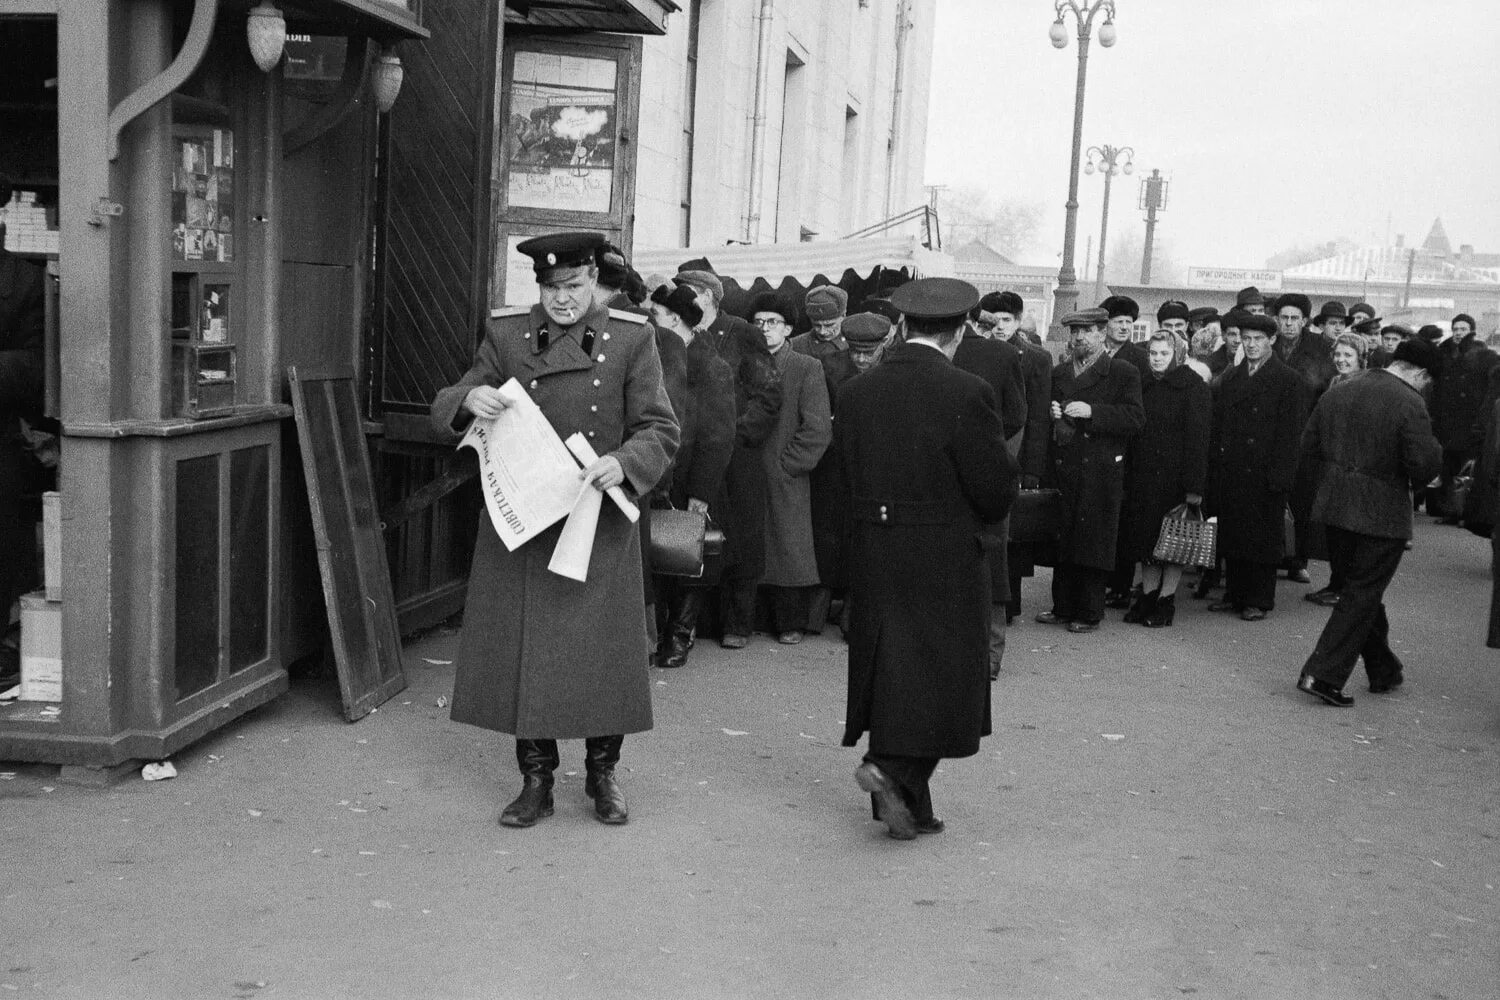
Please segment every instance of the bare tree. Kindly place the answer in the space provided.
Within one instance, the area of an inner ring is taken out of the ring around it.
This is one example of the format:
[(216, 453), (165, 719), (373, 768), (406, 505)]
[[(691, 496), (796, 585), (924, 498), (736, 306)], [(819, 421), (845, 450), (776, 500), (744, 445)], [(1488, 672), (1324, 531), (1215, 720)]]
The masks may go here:
[(997, 199), (977, 186), (962, 186), (943, 192), (938, 205), (939, 216), (945, 231), (945, 244), (955, 246), (976, 240), (1007, 256), (1017, 256), (1034, 249), (1043, 208), (1037, 203), (1013, 198)]

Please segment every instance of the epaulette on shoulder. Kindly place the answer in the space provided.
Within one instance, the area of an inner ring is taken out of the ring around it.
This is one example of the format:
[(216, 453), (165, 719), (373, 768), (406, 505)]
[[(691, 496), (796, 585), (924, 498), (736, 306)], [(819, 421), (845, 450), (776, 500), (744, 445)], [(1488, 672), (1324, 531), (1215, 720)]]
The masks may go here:
[(611, 318), (633, 323), (639, 325), (645, 325), (648, 321), (648, 317), (640, 314), (614, 308), (610, 308), (608, 311)]
[(490, 318), (495, 319), (525, 315), (529, 315), (531, 307), (528, 305), (509, 305), (498, 308), (492, 309), (490, 313)]

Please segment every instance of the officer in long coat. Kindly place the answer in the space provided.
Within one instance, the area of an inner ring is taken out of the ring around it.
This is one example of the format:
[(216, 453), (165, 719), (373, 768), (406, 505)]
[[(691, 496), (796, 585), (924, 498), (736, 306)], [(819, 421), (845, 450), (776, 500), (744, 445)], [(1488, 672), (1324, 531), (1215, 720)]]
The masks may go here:
[(767, 504), (765, 528), (766, 565), (762, 581), (771, 599), (774, 630), (782, 643), (798, 644), (808, 623), (808, 600), (820, 580), (813, 542), (810, 476), (832, 439), (831, 409), (822, 364), (810, 356), (794, 351), (788, 341), (794, 312), (789, 302), (775, 293), (763, 293), (752, 303), (752, 318), (761, 329), (781, 377), (782, 406), (762, 453), (767, 480)]
[(1236, 611), (1247, 621), (1261, 620), (1275, 605), (1276, 569), (1284, 557), (1285, 518), (1298, 467), (1300, 437), (1307, 413), (1307, 391), (1298, 374), (1273, 354), (1278, 325), (1271, 317), (1248, 315), (1240, 318), (1244, 361), (1226, 371), (1214, 394), (1214, 413), (1210, 442), (1210, 495), (1219, 521), (1218, 550), (1226, 565), (1225, 600), (1209, 605), (1211, 611)]
[(1035, 618), (1043, 624), (1064, 624), (1074, 633), (1094, 632), (1102, 618), (1107, 577), (1115, 566), (1124, 492), (1125, 453), (1129, 442), (1144, 426), (1140, 375), (1132, 363), (1109, 355), (1104, 349), (1105, 310), (1096, 308), (1065, 315), (1061, 323), (1070, 330), (1070, 355), (1053, 369), (1051, 413), (1053, 421), (1052, 475), (1062, 499), (1061, 530), (1052, 587), (1053, 607)]
[(990, 611), (988, 567), (979, 541), (985, 525), (1005, 518), (1016, 494), (1019, 471), (1007, 449), (992, 390), (983, 381), (951, 364), (965, 316), (979, 298), (972, 286), (954, 279), (928, 278), (906, 283), (891, 296), (907, 318), (907, 342), (888, 350), (882, 363), (847, 383), (840, 392), (837, 438), (855, 521), (851, 566), (852, 611), (844, 746), (853, 746), (868, 731), (868, 751), (855, 773), (858, 785), (873, 796), (876, 813), (898, 840), (941, 831), (944, 824), (933, 813), (928, 781), (940, 758), (972, 756), (991, 729), (986, 622)]
[[(578, 583), (547, 570), (563, 523), (508, 552), (485, 515), (478, 531), (456, 673), (452, 719), (516, 736), (523, 790), (500, 815), (502, 825), (529, 826), (552, 812), (553, 772), (559, 763), (557, 738), (585, 738), (588, 794), (602, 823), (619, 824), (629, 817), (615, 774), (624, 734), (652, 728), (646, 631), (637, 527), (607, 500), (600, 514), (587, 580)], [(470, 370), (453, 386), (439, 391), (432, 405), (433, 424), (454, 438), (475, 418), (493, 418), (504, 408), (497, 387), (514, 377), (526, 389), (562, 439), (581, 432), (601, 457), (580, 474), (601, 490), (620, 485), (639, 498), (648, 494), (668, 469), (678, 446), (678, 429), (664, 385), (652, 328), (640, 317), (594, 303), (595, 253), (604, 238), (596, 233), (563, 233), (524, 241), (517, 249), (533, 258), (542, 301), (534, 307), (496, 310)]]
[(1387, 693), (1404, 682), (1403, 665), (1388, 643), (1389, 624), (1383, 599), (1413, 533), (1409, 483), (1429, 481), (1441, 464), (1442, 449), (1432, 430), (1422, 391), (1442, 364), (1437, 348), (1416, 340), (1399, 346), (1389, 367), (1368, 372), (1335, 385), (1320, 399), (1305, 427), (1300, 444), (1318, 473), (1312, 516), (1326, 527), (1333, 574), (1342, 581), (1337, 602), (1300, 674), (1297, 687), (1329, 704), (1346, 708), (1354, 700), (1341, 692), (1359, 658), (1363, 659), (1372, 693)]

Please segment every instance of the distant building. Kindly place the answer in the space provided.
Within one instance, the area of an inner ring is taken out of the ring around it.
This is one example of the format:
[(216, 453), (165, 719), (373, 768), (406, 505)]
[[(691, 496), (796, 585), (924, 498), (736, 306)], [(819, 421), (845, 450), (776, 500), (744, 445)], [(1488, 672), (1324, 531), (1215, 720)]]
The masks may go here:
[(983, 294), (994, 291), (1012, 291), (1021, 296), (1027, 311), (1036, 320), (1039, 331), (1045, 331), (1051, 326), (1053, 297), (1057, 276), (1057, 268), (1031, 266), (1018, 264), (979, 240), (975, 240), (953, 249), (954, 276), (970, 282)]
[[(837, 4), (813, 0), (677, 0), (681, 10), (670, 17), (666, 36), (644, 41), (635, 188), (634, 246), (640, 250), (742, 242), (785, 243), (838, 238), (924, 204), (923, 176), (936, 0), (861, 0)], [(914, 234), (916, 222), (882, 235)]]

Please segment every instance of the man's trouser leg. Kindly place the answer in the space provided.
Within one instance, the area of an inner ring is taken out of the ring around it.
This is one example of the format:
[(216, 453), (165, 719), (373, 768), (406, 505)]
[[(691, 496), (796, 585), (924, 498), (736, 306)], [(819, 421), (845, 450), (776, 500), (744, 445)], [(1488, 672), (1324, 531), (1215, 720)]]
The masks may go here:
[(1364, 656), (1371, 685), (1378, 686), (1387, 683), (1401, 671), (1401, 665), (1388, 646), (1388, 625), (1383, 604), (1383, 595), (1399, 565), (1404, 549), (1404, 540), (1363, 535), (1329, 526), (1330, 557), (1338, 560), (1345, 582), (1343, 590), (1302, 672), (1339, 689), (1346, 683), (1358, 659)]

